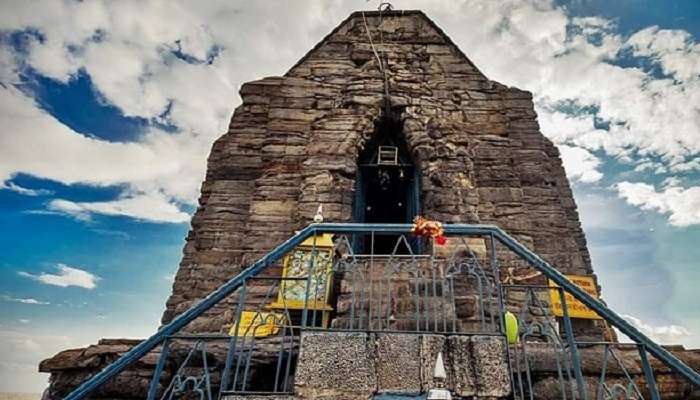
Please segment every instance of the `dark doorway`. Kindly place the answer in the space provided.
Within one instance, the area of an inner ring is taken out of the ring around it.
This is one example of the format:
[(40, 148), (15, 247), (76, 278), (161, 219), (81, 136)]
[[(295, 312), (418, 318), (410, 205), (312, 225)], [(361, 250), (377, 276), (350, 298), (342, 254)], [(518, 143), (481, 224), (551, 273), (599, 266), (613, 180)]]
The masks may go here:
[[(401, 123), (396, 121), (383, 120), (376, 125), (373, 137), (365, 146), (359, 157), (356, 183), (355, 222), (372, 223), (411, 223), (419, 211), (418, 171), (412, 160), (403, 136)], [(377, 254), (390, 254), (395, 251), (399, 254), (405, 254), (409, 252), (408, 246), (399, 240), (397, 235), (366, 235), (361, 238), (356, 238), (356, 251)]]

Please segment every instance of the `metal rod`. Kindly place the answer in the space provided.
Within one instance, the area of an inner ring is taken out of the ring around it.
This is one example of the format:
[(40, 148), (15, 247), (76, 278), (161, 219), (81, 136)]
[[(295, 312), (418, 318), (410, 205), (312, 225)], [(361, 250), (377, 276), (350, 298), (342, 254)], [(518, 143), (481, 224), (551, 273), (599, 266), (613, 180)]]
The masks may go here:
[(563, 317), (567, 341), (569, 346), (569, 351), (571, 356), (580, 399), (585, 400), (587, 397), (586, 388), (584, 384), (577, 347), (574, 340), (574, 334), (570, 319), (566, 302), (566, 297), (563, 288), (558, 288), (563, 310)]
[[(500, 278), (500, 267), (497, 258), (497, 243), (493, 234), (489, 234), (490, 250), (490, 262), (495, 283), (496, 289), (496, 294), (498, 297), (497, 307), (498, 305), (498, 315), (499, 333), (504, 335), (506, 334), (505, 321), (505, 313), (506, 311), (504, 303), (504, 296)], [(508, 351), (506, 352), (507, 364), (509, 367), (511, 377), (513, 376), (510, 352), (510, 346), (507, 346)], [(511, 378), (511, 388), (514, 394), (516, 391), (515, 382)], [(518, 332), (516, 332), (516, 344), (517, 340)]]
[(647, 353), (645, 345), (639, 343), (638, 347), (646, 380), (648, 389), (651, 395), (652, 400), (660, 400), (660, 396), (658, 390), (653, 372), (647, 356)]
[(207, 360), (206, 342), (201, 342), (202, 344), (203, 371), (206, 387), (208, 400), (212, 400), (211, 386), (209, 370)]
[(628, 389), (634, 389), (639, 399), (643, 399), (643, 397), (633, 378), (629, 374), (622, 361), (615, 353), (614, 348), (610, 347), (610, 354), (615, 360), (618, 366), (623, 372), (628, 382)]
[(160, 356), (158, 362), (154, 371), (153, 377), (149, 385), (149, 389), (147, 397), (147, 400), (154, 400), (157, 394), (157, 390), (160, 382), (161, 375), (163, 371), (166, 359), (167, 359), (169, 351), (169, 347), (170, 341), (166, 339), (163, 343)]
[(369, 282), (368, 313), (368, 317), (367, 328), (372, 330), (372, 305), (374, 294), (373, 285), (374, 287), (374, 256), (375, 238), (375, 234), (373, 230), (371, 233), (370, 257), (369, 274)]
[(603, 393), (605, 386), (605, 379), (607, 368), (608, 361), (609, 357), (609, 345), (606, 344), (605, 346), (603, 363), (602, 367), (600, 380), (598, 388), (596, 392), (596, 400), (599, 400), (603, 398)]
[(235, 334), (230, 337), (229, 345), (225, 362), (225, 367), (221, 379), (220, 392), (219, 397), (221, 397), (221, 393), (226, 390), (230, 377), (229, 377), (237, 344), (237, 340), (240, 330), (240, 321), (245, 302), (246, 291), (247, 285), (247, 281), (244, 281), (241, 290), (234, 320), (234, 324), (232, 328)]

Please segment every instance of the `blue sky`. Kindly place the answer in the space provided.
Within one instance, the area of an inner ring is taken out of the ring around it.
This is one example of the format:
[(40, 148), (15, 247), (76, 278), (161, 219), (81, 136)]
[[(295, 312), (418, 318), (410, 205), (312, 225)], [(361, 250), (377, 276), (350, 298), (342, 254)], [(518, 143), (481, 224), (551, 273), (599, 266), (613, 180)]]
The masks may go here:
[[(36, 372), (37, 361), (60, 350), (90, 344), (102, 337), (145, 337), (157, 327), (196, 203), (210, 145), (226, 129), (233, 108), (240, 102), (236, 91), (242, 82), (283, 73), (350, 12), (370, 4), (350, 0), (326, 2), (208, 2), (202, 6), (187, 2), (3, 2), (0, 6), (0, 249), (0, 391), (41, 391), (47, 379)], [(607, 302), (648, 334), (664, 342), (700, 347), (700, 293), (695, 289), (700, 280), (700, 49), (700, 3), (691, 0), (669, 2), (645, 0), (599, 1), (533, 1), (395, 1), (396, 8), (425, 10), (489, 78), (533, 92), (543, 132), (559, 146), (574, 190), (596, 270)]]

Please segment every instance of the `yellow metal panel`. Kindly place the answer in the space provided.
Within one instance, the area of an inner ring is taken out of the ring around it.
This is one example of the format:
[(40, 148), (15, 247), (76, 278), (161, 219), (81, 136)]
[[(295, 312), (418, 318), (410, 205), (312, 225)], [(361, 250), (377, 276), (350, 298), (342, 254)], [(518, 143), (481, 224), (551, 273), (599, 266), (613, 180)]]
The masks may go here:
[(303, 241), (300, 246), (305, 246), (311, 247), (315, 245), (317, 247), (328, 247), (332, 248), (334, 245), (332, 239), (333, 234), (327, 233), (319, 235), (310, 237)]
[(282, 315), (276, 313), (272, 313), (249, 311), (242, 311), (237, 330), (235, 323), (228, 332), (230, 336), (264, 337), (277, 334), (281, 325), (285, 323), (286, 318)]

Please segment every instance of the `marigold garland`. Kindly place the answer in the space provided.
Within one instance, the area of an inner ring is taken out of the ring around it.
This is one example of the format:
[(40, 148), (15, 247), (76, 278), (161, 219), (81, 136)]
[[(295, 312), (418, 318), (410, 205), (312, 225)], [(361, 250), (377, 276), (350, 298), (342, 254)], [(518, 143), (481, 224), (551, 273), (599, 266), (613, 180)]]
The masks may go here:
[(440, 245), (444, 245), (446, 242), (446, 237), (444, 236), (444, 232), (441, 222), (428, 220), (421, 216), (416, 216), (413, 223), (412, 233), (417, 236), (431, 237), (431, 238), (435, 239), (436, 244)]

